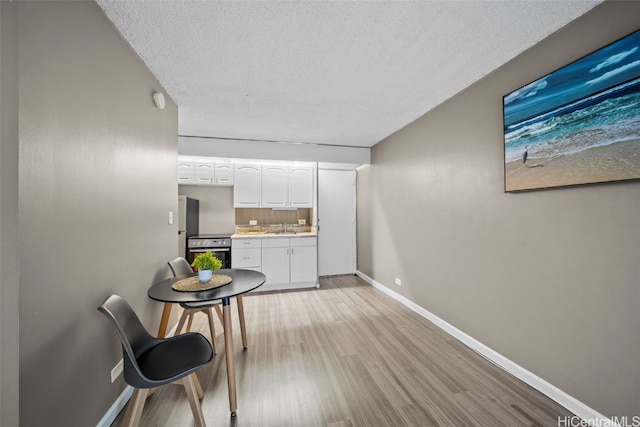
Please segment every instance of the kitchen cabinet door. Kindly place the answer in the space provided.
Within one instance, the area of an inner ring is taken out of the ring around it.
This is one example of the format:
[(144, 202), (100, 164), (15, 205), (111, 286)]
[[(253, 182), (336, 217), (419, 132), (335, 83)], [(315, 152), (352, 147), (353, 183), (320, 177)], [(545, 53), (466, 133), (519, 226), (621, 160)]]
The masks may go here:
[(216, 160), (215, 167), (215, 179), (214, 181), (216, 185), (234, 185), (234, 168), (232, 163), (220, 163)]
[(194, 171), (194, 161), (187, 161), (179, 159), (178, 162), (178, 184), (192, 184), (195, 182)]
[(234, 170), (234, 207), (261, 207), (261, 197), (262, 169), (261, 165), (248, 165), (236, 164)]
[(288, 207), (288, 168), (279, 166), (270, 166), (264, 165), (262, 171), (262, 189), (261, 202), (263, 207)]
[(201, 162), (197, 161), (194, 162), (195, 176), (195, 184), (201, 184), (210, 185), (214, 183), (215, 169), (215, 164), (213, 161), (209, 162)]
[(262, 248), (262, 271), (266, 277), (265, 285), (276, 284), (290, 283), (290, 273), (289, 246), (285, 247), (272, 247)]
[(292, 283), (301, 282), (317, 282), (317, 246), (300, 246), (291, 248), (290, 263), (290, 279)]
[(294, 207), (313, 207), (313, 186), (314, 180), (312, 167), (292, 167), (289, 172), (289, 206)]

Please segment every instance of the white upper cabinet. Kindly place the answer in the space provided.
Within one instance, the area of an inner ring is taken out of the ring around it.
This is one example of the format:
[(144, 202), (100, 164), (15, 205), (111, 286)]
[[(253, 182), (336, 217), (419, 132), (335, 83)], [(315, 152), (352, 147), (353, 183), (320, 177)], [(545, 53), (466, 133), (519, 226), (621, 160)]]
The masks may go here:
[(262, 172), (262, 165), (240, 164), (236, 164), (234, 170), (234, 207), (261, 207)]
[(292, 167), (289, 171), (289, 181), (288, 185), (289, 191), (289, 206), (294, 207), (301, 207), (308, 208), (313, 207), (313, 190), (314, 176), (312, 167)]
[(216, 185), (233, 185), (234, 171), (234, 165), (229, 159), (223, 159), (202, 157), (178, 156), (178, 184)]
[[(314, 167), (292, 167), (285, 165), (262, 164), (261, 169), (259, 165), (237, 165), (235, 171), (234, 193), (235, 199), (235, 207), (300, 208), (313, 207), (313, 199)], [(260, 191), (259, 197), (255, 197), (255, 191)]]
[(189, 161), (179, 159), (178, 164), (178, 184), (192, 184), (195, 182), (194, 173), (194, 161)]
[(279, 166), (263, 165), (262, 172), (262, 196), (261, 198), (263, 207), (288, 207), (288, 177), (289, 169), (285, 166)]
[(315, 188), (315, 169), (313, 165), (295, 166), (295, 162), (279, 163), (265, 161), (239, 160), (209, 157), (178, 156), (178, 184), (201, 185), (234, 186), (234, 207), (296, 208), (313, 208)]
[(216, 161), (215, 166), (215, 176), (214, 183), (217, 185), (233, 185), (234, 181), (234, 165), (230, 162), (226, 162), (224, 163)]
[(212, 161), (194, 161), (195, 177), (195, 184), (214, 184), (215, 168), (215, 163)]
[(293, 207), (297, 208), (313, 206), (313, 167), (293, 167), (274, 165), (263, 165), (262, 174), (262, 207)]

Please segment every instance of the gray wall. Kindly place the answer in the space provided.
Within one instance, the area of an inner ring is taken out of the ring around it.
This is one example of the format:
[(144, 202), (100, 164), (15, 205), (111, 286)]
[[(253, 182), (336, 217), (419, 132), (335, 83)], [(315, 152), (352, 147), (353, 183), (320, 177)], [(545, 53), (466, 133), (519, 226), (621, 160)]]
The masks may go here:
[(18, 256), (17, 252), (18, 194), (18, 94), (17, 3), (1, 2), (0, 7), (0, 114), (1, 118), (0, 149), (0, 347), (0, 425), (5, 426), (17, 425), (19, 412), (18, 401), (18, 368), (19, 364), (18, 319)]
[(128, 300), (151, 331), (157, 330), (162, 306), (146, 297), (147, 289), (156, 281), (168, 275), (167, 261), (175, 256), (177, 225), (168, 225), (168, 212), (177, 210), (177, 106), (168, 98), (166, 110), (157, 110), (152, 103), (152, 93), (162, 88), (93, 2), (51, 2), (18, 2), (19, 52), (19, 292), (20, 332), (19, 337), (20, 425), (95, 425), (126, 386), (121, 377), (110, 385), (110, 371), (121, 357), (121, 347), (105, 318), (95, 309), (110, 293), (118, 293)]
[(180, 195), (184, 195), (199, 200), (199, 234), (223, 233), (234, 232), (235, 228), (235, 212), (233, 198), (233, 186), (211, 186), (189, 185), (180, 185), (178, 191)]
[[(640, 311), (637, 306), (640, 299), (640, 226), (640, 182), (570, 188), (514, 194), (503, 194), (502, 96), (507, 93), (639, 28), (638, 2), (606, 2), (472, 86), (372, 148), (372, 165), (358, 169), (358, 270), (404, 296), (596, 410), (608, 416), (640, 415)], [(402, 278), (402, 287), (394, 285), (394, 277)]]

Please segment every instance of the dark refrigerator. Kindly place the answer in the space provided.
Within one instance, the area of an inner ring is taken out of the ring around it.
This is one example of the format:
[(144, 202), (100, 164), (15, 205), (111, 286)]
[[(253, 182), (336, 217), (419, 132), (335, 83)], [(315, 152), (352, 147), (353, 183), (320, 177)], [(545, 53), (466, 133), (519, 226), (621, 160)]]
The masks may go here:
[(178, 254), (186, 259), (188, 258), (188, 254), (187, 241), (188, 237), (196, 235), (199, 233), (199, 200), (190, 198), (185, 196), (178, 196)]

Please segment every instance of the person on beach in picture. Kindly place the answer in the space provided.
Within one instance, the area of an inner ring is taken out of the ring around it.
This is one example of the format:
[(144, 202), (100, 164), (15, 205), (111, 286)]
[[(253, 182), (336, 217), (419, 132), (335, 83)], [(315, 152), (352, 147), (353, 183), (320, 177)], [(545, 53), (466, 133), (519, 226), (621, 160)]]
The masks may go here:
[(529, 155), (528, 151), (529, 147), (525, 145), (525, 150), (522, 156), (522, 162), (524, 167), (529, 168), (536, 168), (543, 167), (546, 165), (537, 163), (531, 164), (531, 162), (528, 163), (530, 164), (525, 164), (528, 159)]

